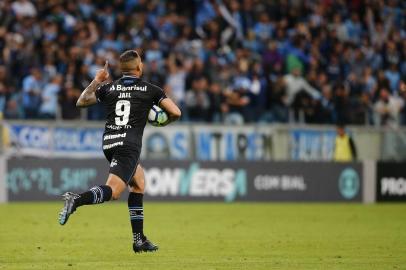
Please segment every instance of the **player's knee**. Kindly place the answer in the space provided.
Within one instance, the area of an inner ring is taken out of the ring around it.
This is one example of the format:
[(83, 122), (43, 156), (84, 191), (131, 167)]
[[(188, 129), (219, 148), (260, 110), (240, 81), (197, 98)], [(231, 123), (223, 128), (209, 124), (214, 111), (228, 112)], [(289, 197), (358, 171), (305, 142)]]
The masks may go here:
[(143, 182), (141, 183), (140, 183), (130, 186), (129, 191), (135, 193), (144, 193), (144, 187), (145, 187)]

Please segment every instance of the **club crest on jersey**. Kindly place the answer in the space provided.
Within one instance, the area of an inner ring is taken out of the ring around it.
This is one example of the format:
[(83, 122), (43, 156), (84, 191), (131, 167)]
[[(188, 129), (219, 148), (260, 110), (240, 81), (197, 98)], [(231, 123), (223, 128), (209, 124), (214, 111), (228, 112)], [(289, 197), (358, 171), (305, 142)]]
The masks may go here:
[(118, 164), (116, 159), (112, 159), (110, 166), (111, 167), (113, 167), (117, 165)]

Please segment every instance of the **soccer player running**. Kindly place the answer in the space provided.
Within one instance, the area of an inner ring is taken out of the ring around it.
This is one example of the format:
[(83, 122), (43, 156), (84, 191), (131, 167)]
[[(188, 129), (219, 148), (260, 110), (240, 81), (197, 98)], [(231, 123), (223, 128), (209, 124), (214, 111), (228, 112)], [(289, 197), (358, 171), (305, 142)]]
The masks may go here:
[(146, 238), (143, 232), (143, 197), (145, 180), (143, 168), (138, 164), (141, 151), (143, 131), (146, 124), (149, 111), (154, 104), (160, 106), (168, 115), (168, 120), (161, 125), (166, 125), (180, 118), (181, 112), (171, 99), (167, 97), (161, 88), (140, 79), (142, 74), (143, 66), (141, 59), (137, 52), (133, 50), (124, 52), (120, 57), (119, 63), (123, 76), (115, 81), (107, 82), (109, 77), (107, 61), (103, 70), (98, 71), (94, 79), (82, 93), (77, 102), (77, 107), (86, 107), (100, 102), (104, 104), (107, 110), (107, 116), (103, 138), (103, 151), (106, 158), (110, 163), (110, 169), (106, 184), (93, 187), (89, 190), (79, 195), (69, 191), (63, 195), (65, 203), (59, 215), (59, 224), (65, 225), (71, 214), (79, 207), (84, 205), (97, 204), (118, 199), (128, 185), (129, 189), (128, 206), (133, 235), (133, 252), (154, 251), (159, 248)]

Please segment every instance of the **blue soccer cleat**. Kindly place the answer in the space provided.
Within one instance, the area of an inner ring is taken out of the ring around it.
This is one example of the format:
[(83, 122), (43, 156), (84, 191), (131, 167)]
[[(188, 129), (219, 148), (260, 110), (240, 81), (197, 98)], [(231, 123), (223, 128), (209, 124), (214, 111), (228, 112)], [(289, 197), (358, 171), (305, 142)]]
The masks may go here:
[(63, 208), (59, 214), (59, 221), (60, 225), (62, 225), (66, 224), (68, 220), (70, 215), (76, 210), (75, 201), (75, 199), (79, 198), (79, 195), (71, 192), (67, 192), (62, 195), (64, 199), (65, 203)]

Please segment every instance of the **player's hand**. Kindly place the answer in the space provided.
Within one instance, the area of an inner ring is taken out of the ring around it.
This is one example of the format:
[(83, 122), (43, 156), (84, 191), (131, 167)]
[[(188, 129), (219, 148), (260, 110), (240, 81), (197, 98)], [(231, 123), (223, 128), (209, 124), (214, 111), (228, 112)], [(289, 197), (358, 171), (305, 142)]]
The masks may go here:
[(108, 61), (106, 61), (103, 69), (97, 71), (95, 78), (95, 82), (96, 81), (100, 83), (104, 82), (105, 81), (109, 78), (108, 67)]

